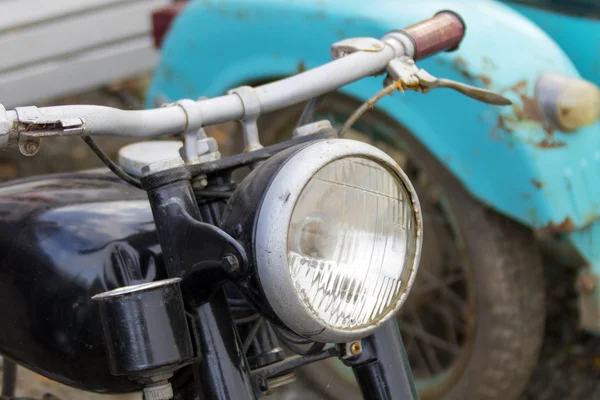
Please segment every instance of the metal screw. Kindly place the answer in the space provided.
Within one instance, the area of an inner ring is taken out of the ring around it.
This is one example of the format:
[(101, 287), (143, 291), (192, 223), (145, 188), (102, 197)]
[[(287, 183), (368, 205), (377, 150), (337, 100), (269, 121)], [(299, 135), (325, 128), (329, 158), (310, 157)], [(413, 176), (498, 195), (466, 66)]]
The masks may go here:
[(144, 388), (144, 400), (169, 400), (173, 398), (173, 391), (170, 382), (166, 381), (163, 381), (151, 386), (149, 386)]
[(36, 154), (39, 150), (40, 148), (40, 144), (39, 139), (26, 139), (24, 140), (20, 140), (18, 145), (21, 153), (26, 156), (32, 156)]
[(350, 348), (351, 354), (357, 356), (355, 355), (359, 355), (362, 351), (362, 348), (361, 343), (362, 342), (359, 341), (351, 343)]
[(231, 254), (227, 254), (222, 260), (223, 265), (227, 273), (232, 274), (230, 275), (235, 275), (239, 272), (240, 266), (239, 262), (236, 256)]

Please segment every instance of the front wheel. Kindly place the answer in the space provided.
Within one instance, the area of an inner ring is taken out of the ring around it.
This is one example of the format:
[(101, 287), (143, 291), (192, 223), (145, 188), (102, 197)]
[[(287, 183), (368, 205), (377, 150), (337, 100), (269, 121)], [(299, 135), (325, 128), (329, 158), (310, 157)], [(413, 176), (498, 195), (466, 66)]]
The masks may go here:
[[(361, 119), (346, 137), (371, 143), (385, 151), (397, 161), (413, 183), (421, 201), (424, 223), (424, 239), (421, 264), (415, 285), (398, 319), (421, 399), (476, 400), (516, 400), (524, 388), (536, 364), (544, 330), (544, 290), (541, 258), (531, 231), (486, 207), (471, 197), (453, 175), (408, 131), (382, 113), (371, 111)], [(335, 400), (352, 400), (361, 398), (352, 372), (337, 361), (329, 360), (305, 367), (303, 373), (322, 393)], [(340, 127), (360, 103), (338, 94), (332, 94), (323, 101), (317, 113), (317, 119), (328, 119)], [(292, 109), (271, 117), (265, 130), (271, 138), (280, 140), (300, 113), (300, 109)]]

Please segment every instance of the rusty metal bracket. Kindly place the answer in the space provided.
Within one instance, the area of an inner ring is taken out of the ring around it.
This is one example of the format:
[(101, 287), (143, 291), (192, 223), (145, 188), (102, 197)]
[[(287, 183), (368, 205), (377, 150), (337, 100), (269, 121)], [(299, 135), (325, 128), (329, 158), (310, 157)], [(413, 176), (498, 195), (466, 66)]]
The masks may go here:
[(20, 136), (40, 138), (50, 136), (58, 136), (81, 135), (84, 131), (84, 120), (80, 118), (58, 118), (58, 117), (41, 113), (37, 107), (32, 106), (26, 107), (18, 107), (14, 109), (17, 115), (17, 128)]
[[(40, 139), (44, 137), (55, 136), (81, 135), (84, 131), (84, 121), (80, 118), (59, 118), (54, 116), (41, 113), (37, 107), (33, 106), (28, 107), (19, 107), (15, 108), (16, 116), (16, 128), (18, 135), (18, 146), (21, 153), (26, 156), (32, 156), (38, 153), (40, 148)], [(5, 134), (6, 140), (8, 140), (8, 134)]]

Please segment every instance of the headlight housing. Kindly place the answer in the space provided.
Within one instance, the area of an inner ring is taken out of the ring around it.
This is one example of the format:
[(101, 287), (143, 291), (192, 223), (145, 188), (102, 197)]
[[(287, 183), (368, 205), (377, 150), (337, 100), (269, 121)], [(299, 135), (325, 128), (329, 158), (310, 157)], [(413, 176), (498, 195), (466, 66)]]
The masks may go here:
[(276, 155), (264, 163), (245, 179), (233, 196), (225, 211), (223, 228), (244, 243), (249, 256), (252, 273), (246, 289), (256, 303), (261, 303), (267, 315), (299, 335), (321, 342), (348, 342), (365, 336), (394, 315), (402, 305), (414, 280), (419, 260), (422, 238), (422, 222), (418, 200), (410, 181), (393, 160), (375, 147), (354, 140), (332, 139), (297, 146)]

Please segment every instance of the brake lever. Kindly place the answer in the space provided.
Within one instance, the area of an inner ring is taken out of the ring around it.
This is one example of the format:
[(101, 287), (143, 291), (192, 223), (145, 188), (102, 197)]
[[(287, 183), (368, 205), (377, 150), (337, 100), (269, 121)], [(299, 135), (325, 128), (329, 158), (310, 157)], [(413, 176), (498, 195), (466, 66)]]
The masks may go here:
[(461, 93), (466, 96), (482, 102), (494, 105), (505, 106), (513, 104), (510, 100), (496, 92), (489, 90), (465, 84), (460, 82), (442, 78), (436, 78), (421, 68), (417, 73), (416, 76), (419, 80), (421, 88), (423, 93), (427, 93), (432, 90), (440, 88), (445, 88), (452, 89)]
[(410, 89), (427, 93), (435, 89), (442, 88), (452, 89), (466, 96), (485, 103), (502, 106), (511, 105), (511, 101), (498, 93), (452, 80), (435, 77), (423, 69), (418, 68), (413, 59), (406, 57), (402, 57), (392, 60), (388, 65), (387, 70), (389, 75), (384, 82), (384, 86), (393, 81), (401, 82), (403, 89)]

